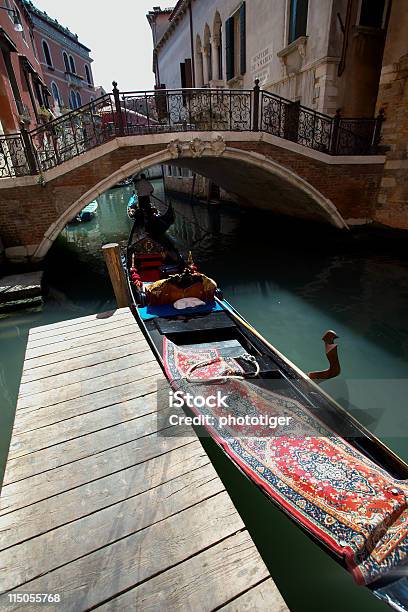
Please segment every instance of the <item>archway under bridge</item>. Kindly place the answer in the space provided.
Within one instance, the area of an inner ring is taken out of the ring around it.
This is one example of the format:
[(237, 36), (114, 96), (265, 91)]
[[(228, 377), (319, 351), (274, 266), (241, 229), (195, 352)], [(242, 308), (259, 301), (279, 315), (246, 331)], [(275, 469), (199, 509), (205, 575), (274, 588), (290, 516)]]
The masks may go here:
[(191, 138), (174, 138), (174, 134), (160, 134), (118, 138), (44, 173), (41, 183), (34, 177), (13, 178), (14, 186), (6, 185), (8, 178), (0, 184), (0, 198), (4, 210), (11, 207), (8, 224), (0, 222), (0, 228), (9, 258), (37, 261), (42, 259), (67, 222), (89, 202), (124, 178), (158, 164), (169, 164), (187, 168), (212, 180), (225, 190), (234, 193), (248, 205), (286, 215), (328, 223), (339, 228), (347, 228), (346, 219), (353, 215), (353, 209), (365, 209), (366, 217), (374, 200), (370, 196), (370, 191), (378, 186), (383, 162), (372, 157), (363, 165), (362, 160), (338, 158), (311, 151), (294, 143), (286, 143), (284, 148), (281, 139), (252, 133), (204, 134), (193, 133)]

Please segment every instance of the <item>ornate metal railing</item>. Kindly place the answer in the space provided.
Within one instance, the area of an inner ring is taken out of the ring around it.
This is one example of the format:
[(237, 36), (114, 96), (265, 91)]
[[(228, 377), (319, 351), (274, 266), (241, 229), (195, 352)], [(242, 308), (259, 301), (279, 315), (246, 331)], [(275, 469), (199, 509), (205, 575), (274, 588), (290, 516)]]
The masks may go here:
[(338, 111), (334, 117), (321, 113), (271, 93), (267, 92), (261, 92), (261, 115), (260, 130), (297, 143), (312, 149), (332, 155), (371, 155), (377, 153), (381, 132), (381, 126), (384, 119), (382, 111), (377, 118), (369, 119), (343, 119)]
[(378, 151), (383, 113), (374, 119), (343, 119), (338, 112), (333, 118), (269, 92), (261, 91), (257, 82), (252, 90), (211, 89), (207, 88), (145, 91), (120, 93), (115, 82), (113, 91), (77, 109), (38, 127), (30, 132), (26, 131), (23, 125), (20, 133), (0, 137), (0, 178), (38, 174), (76, 157), (116, 137), (158, 133), (200, 131), (262, 131), (330, 155), (373, 155)]
[(23, 176), (31, 173), (27, 160), (23, 139), (21, 134), (15, 133), (17, 134), (1, 135), (0, 138), (0, 178), (5, 178)]

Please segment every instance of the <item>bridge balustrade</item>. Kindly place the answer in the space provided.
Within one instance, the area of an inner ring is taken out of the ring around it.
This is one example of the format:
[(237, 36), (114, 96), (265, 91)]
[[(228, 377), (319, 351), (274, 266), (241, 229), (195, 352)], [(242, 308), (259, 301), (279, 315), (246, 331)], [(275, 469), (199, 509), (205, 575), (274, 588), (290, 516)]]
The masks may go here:
[(342, 118), (338, 111), (334, 117), (323, 114), (277, 95), (260, 89), (257, 80), (252, 90), (202, 88), (146, 91), (120, 93), (115, 82), (113, 91), (79, 108), (27, 132), (22, 124), (20, 133), (0, 136), (0, 178), (6, 178), (39, 174), (59, 165), (117, 137), (162, 133), (202, 131), (228, 131), (232, 132), (261, 131), (330, 155), (370, 155), (378, 153), (383, 113), (374, 119), (356, 118)]

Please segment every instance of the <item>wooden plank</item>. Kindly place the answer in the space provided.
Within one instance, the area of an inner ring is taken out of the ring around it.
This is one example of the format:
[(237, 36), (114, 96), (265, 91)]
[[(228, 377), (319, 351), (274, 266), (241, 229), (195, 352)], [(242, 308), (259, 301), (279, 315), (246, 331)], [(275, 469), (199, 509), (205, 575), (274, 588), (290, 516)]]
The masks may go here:
[[(268, 577), (268, 572), (246, 530), (224, 540), (195, 556), (149, 580), (98, 608), (102, 612), (121, 612), (125, 610), (143, 610), (143, 612), (151, 612), (159, 610), (196, 610), (202, 612), (209, 612), (217, 608), (230, 599)], [(274, 607), (271, 600), (268, 607), (258, 608), (272, 612), (284, 612), (287, 608), (280, 609)]]
[(153, 413), (124, 423), (67, 441), (29, 454), (14, 458), (10, 458), (7, 464), (7, 477), (10, 478), (9, 471), (18, 479), (25, 478), (72, 463), (96, 453), (115, 448), (142, 437), (157, 432), (158, 423), (157, 414)]
[(219, 609), (225, 612), (289, 612), (289, 609), (271, 577), (250, 590)]
[(30, 329), (30, 339), (34, 339), (53, 335), (60, 332), (65, 329), (67, 331), (77, 329), (86, 329), (87, 326), (94, 327), (100, 326), (102, 330), (104, 325), (109, 325), (114, 321), (126, 319), (130, 320), (134, 320), (133, 316), (127, 308), (125, 309), (119, 309), (115, 311), (109, 311), (105, 313), (91, 315), (58, 322), (52, 324), (48, 324), (44, 326), (38, 326)]
[[(218, 503), (223, 487), (210, 463), (201, 469), (190, 472), (143, 493), (136, 499), (131, 498), (59, 528), (13, 547), (11, 556), (8, 550), (0, 552), (0, 582), (2, 590), (14, 588), (81, 557), (88, 556), (96, 550), (119, 541), (158, 524), (160, 532), (163, 522), (170, 517), (177, 517), (184, 510), (209, 499), (212, 503), (215, 495)], [(121, 556), (117, 551), (116, 560), (120, 562)], [(106, 563), (106, 553), (102, 555)], [(230, 506), (232, 502), (226, 497)]]
[(95, 341), (89, 344), (81, 345), (75, 348), (31, 358), (26, 358), (24, 362), (24, 372), (27, 373), (36, 368), (51, 365), (57, 365), (65, 360), (69, 361), (71, 359), (82, 357), (82, 356), (90, 358), (105, 350), (117, 348), (119, 346), (127, 346), (141, 342), (139, 330), (131, 333), (127, 334), (126, 338), (121, 335), (119, 341), (116, 336), (102, 341), (98, 340), (99, 334), (95, 336)]
[[(77, 461), (74, 466), (70, 463), (46, 472), (17, 479), (12, 470), (8, 472), (8, 483), (3, 486), (0, 498), (0, 516), (86, 484), (93, 482), (106, 476), (134, 466), (166, 453), (173, 449), (186, 445), (194, 441), (194, 437), (187, 438), (177, 437), (166, 438), (155, 435), (150, 435), (133, 441), (123, 446), (113, 448)], [(27, 468), (19, 465), (21, 474), (27, 473)]]
[(0, 518), (0, 550), (4, 549), (96, 512), (119, 502), (132, 498), (135, 505), (140, 503), (136, 496), (165, 482), (209, 464), (209, 458), (196, 439), (191, 444), (187, 444), (132, 467), (94, 481), (6, 514)]
[(123, 344), (95, 352), (91, 354), (76, 357), (64, 355), (58, 363), (49, 364), (33, 368), (24, 368), (21, 380), (21, 384), (42, 379), (75, 370), (110, 362), (116, 359), (132, 355), (147, 349), (148, 345), (145, 339), (137, 335), (133, 341)]
[(85, 402), (80, 398), (76, 398), (51, 406), (39, 407), (33, 410), (28, 410), (17, 411), (14, 424), (13, 435), (27, 431), (31, 431), (62, 421), (71, 417), (89, 413), (118, 403), (122, 404), (138, 397), (141, 397), (157, 390), (157, 386), (158, 378), (156, 374), (155, 375), (141, 379), (135, 385), (135, 381), (116, 387), (100, 391), (92, 394), (92, 402)]
[(136, 320), (131, 320), (125, 317), (113, 321), (105, 325), (103, 330), (100, 330), (100, 326), (90, 324), (80, 331), (78, 331), (74, 328), (65, 328), (59, 332), (56, 330), (55, 334), (51, 335), (45, 335), (39, 334), (29, 339), (29, 348), (46, 347), (61, 343), (66, 341), (80, 338), (82, 341), (86, 342), (89, 337), (93, 336), (101, 331), (106, 331), (119, 329), (125, 327), (133, 328), (138, 331)]
[(62, 387), (66, 387), (71, 384), (82, 382), (90, 383), (91, 380), (118, 372), (144, 364), (154, 360), (152, 352), (147, 343), (143, 343), (139, 352), (132, 351), (126, 356), (111, 359), (102, 363), (82, 368), (75, 368), (75, 360), (72, 360), (73, 369), (69, 371), (32, 381), (24, 382), (20, 383), (19, 398), (24, 396), (43, 392)]
[(42, 408), (41, 407), (54, 405), (64, 401), (90, 395), (98, 391), (120, 386), (127, 383), (136, 382), (146, 377), (155, 375), (159, 378), (162, 372), (152, 352), (149, 361), (140, 365), (136, 368), (133, 366), (119, 372), (115, 372), (102, 377), (95, 378), (89, 381), (73, 383), (56, 389), (49, 390), (31, 395), (25, 395), (18, 398), (18, 410)]
[(44, 325), (35, 327), (30, 330), (30, 334), (33, 334), (48, 330), (58, 329), (64, 327), (77, 324), (79, 320), (80, 321), (85, 322), (99, 320), (108, 321), (114, 318), (117, 318), (121, 316), (132, 316), (128, 308), (121, 308), (85, 316), (75, 317), (71, 319), (67, 319), (63, 321), (58, 321), (54, 323)]
[[(41, 592), (61, 593), (64, 612), (83, 610), (96, 605), (194, 555), (243, 529), (244, 526), (227, 493), (221, 492), (214, 496), (111, 544), (108, 550), (102, 548), (70, 563), (66, 563), (65, 551), (61, 550), (61, 542), (58, 537), (54, 538), (48, 550), (49, 556), (54, 559), (53, 563), (64, 563), (64, 565), (44, 574), (50, 563), (46, 560), (46, 568), (42, 568), (37, 565), (33, 556), (34, 547), (30, 549), (30, 560), (22, 556), (20, 562), (16, 560), (10, 565), (10, 555), (3, 558), (0, 554), (0, 579), (3, 589), (12, 588), (20, 592), (25, 582), (32, 577), (29, 587), (30, 592)], [(146, 513), (154, 515), (156, 508), (146, 508)], [(165, 505), (172, 502), (172, 496), (166, 499)], [(38, 554), (44, 555), (44, 551), (38, 550)], [(114, 532), (114, 526), (110, 525), (109, 529)], [(37, 570), (38, 578), (32, 576)]]
[(80, 437), (85, 436), (149, 415), (154, 414), (156, 420), (157, 408), (157, 397), (155, 391), (124, 403), (118, 403), (99, 410), (76, 416), (36, 430), (34, 435), (32, 431), (25, 433), (13, 435), (9, 451), (9, 461), (13, 459), (70, 441)]
[(95, 343), (97, 336), (97, 342), (102, 349), (104, 341), (114, 338), (113, 339), (117, 340), (137, 331), (133, 323), (129, 323), (122, 327), (101, 332), (97, 334), (87, 336), (83, 338), (79, 337), (69, 340), (32, 348), (30, 344), (26, 351), (26, 359), (47, 355), (54, 353), (58, 353), (79, 347), (84, 347), (88, 343)]

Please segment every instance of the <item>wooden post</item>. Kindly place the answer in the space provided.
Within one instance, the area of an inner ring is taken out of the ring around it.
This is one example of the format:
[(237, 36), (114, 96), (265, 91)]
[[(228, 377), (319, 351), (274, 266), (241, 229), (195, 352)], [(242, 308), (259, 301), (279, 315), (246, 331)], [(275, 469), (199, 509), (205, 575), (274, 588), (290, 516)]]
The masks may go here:
[(120, 246), (116, 243), (109, 243), (102, 247), (105, 261), (113, 288), (118, 308), (129, 306), (130, 301), (129, 296), (128, 287), (125, 274), (121, 261)]

